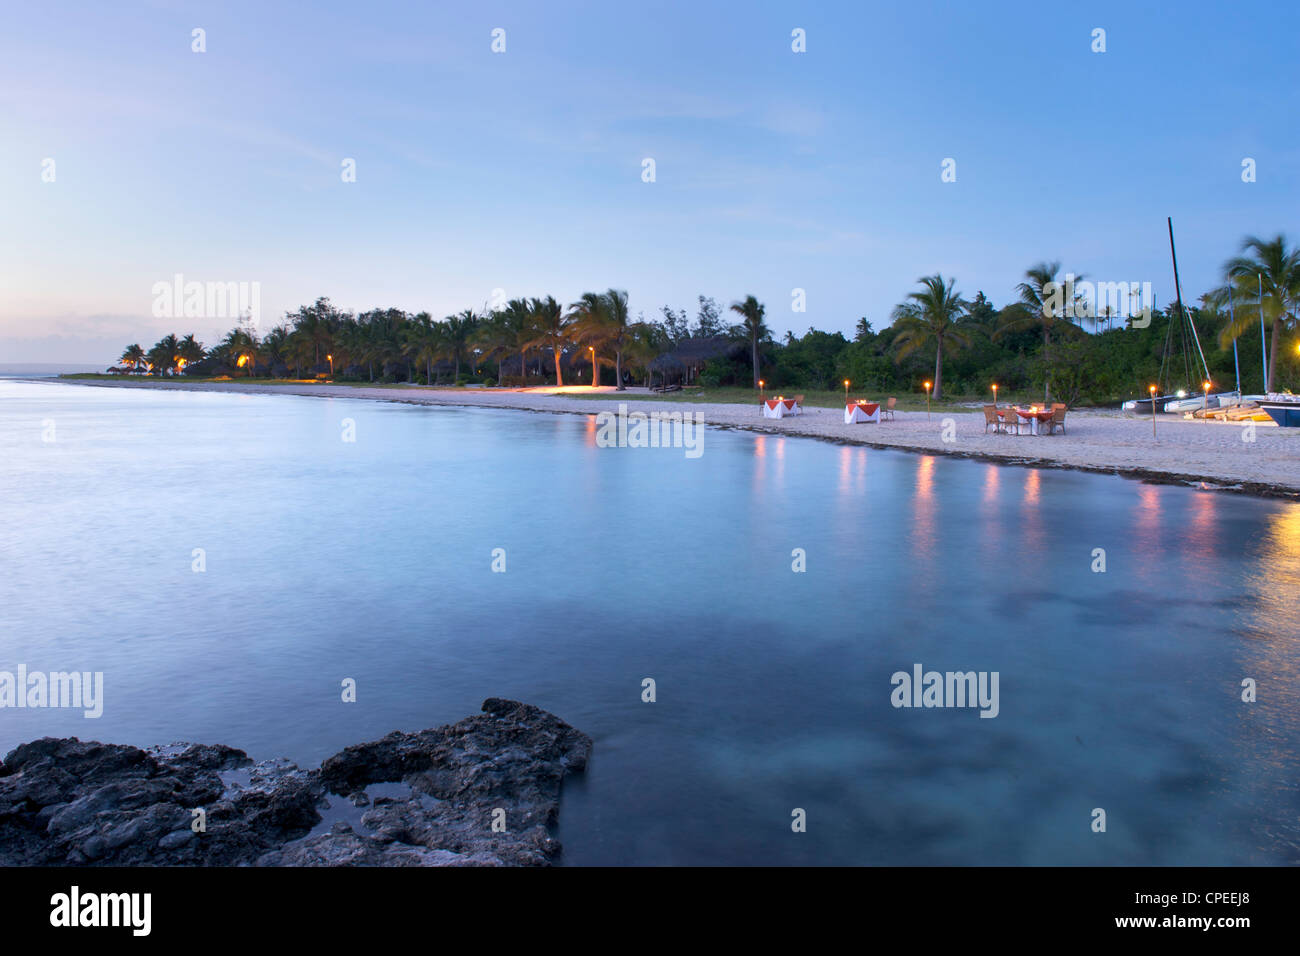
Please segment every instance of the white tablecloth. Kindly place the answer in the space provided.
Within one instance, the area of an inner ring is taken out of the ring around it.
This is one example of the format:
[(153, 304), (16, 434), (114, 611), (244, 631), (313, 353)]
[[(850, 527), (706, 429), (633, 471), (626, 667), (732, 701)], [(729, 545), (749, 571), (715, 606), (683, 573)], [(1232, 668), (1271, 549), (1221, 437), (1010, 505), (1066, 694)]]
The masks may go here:
[[(854, 403), (845, 405), (845, 424), (872, 422), (878, 423), (880, 419), (880, 405), (875, 403), (865, 406)], [(874, 404), (874, 411), (868, 413), (867, 409), (872, 407)]]
[[(1028, 428), (1028, 433), (1037, 436), (1040, 432), (1040, 420), (1036, 417), (1031, 417), (1027, 418), (1015, 412), (1015, 420), (1019, 425), (1018, 433), (1023, 434), (1026, 427)], [(1004, 415), (1013, 413), (1009, 410), (1003, 413)], [(1047, 423), (1043, 422), (1043, 427), (1046, 427)]]
[(800, 414), (801, 410), (797, 404), (790, 400), (778, 401), (764, 401), (762, 406), (763, 416), (767, 418), (780, 418)]

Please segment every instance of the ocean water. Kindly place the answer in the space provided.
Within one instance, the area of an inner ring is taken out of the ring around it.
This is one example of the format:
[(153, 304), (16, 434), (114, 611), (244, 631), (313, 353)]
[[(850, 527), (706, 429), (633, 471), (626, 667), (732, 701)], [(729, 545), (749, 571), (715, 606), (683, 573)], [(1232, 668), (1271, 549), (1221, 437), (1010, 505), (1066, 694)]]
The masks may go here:
[[(1033, 469), (709, 428), (699, 459), (679, 449), (598, 448), (595, 417), (416, 406), (354, 400), (93, 388), (54, 383), (0, 382), (0, 669), (103, 671), (103, 717), (56, 709), (0, 709), (0, 752), (44, 734), (129, 743), (218, 742), (312, 766), (348, 744), (461, 719), (492, 695), (521, 699), (551, 710), (595, 739), (589, 772), (567, 779), (558, 828), (566, 864), (1267, 864), (1300, 862), (1300, 506), (1074, 472)], [(891, 675), (922, 669), (998, 673), (998, 716), (981, 719), (978, 708), (895, 708)], [(357, 681), (357, 702), (340, 699), (345, 678)], [(643, 679), (655, 680), (656, 702), (642, 702)], [(505, 549), (506, 572), (492, 572), (495, 548)], [(1256, 681), (1256, 701), (1242, 702), (1244, 679)], [(791, 830), (794, 810), (806, 814), (806, 833)], [(1096, 808), (1106, 811), (1106, 832), (1092, 831)]]

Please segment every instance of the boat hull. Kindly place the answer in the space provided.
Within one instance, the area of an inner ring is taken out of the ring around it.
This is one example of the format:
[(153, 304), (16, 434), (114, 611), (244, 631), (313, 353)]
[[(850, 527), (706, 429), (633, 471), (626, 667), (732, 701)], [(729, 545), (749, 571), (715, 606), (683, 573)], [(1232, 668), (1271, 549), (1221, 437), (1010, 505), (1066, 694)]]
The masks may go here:
[[(1148, 415), (1152, 414), (1153, 399), (1142, 399), (1124, 403), (1125, 410), (1129, 410), (1139, 415)], [(1175, 396), (1164, 396), (1154, 398), (1155, 412), (1164, 412), (1168, 403), (1177, 400)]]
[(1240, 404), (1240, 400), (1235, 392), (1209, 394), (1208, 403), (1205, 395), (1192, 396), (1182, 399), (1170, 400), (1166, 405), (1164, 410), (1171, 413), (1192, 412), (1206, 408), (1213, 409), (1230, 407)]
[(1265, 404), (1261, 403), (1260, 408), (1281, 427), (1300, 427), (1300, 403), (1279, 403)]

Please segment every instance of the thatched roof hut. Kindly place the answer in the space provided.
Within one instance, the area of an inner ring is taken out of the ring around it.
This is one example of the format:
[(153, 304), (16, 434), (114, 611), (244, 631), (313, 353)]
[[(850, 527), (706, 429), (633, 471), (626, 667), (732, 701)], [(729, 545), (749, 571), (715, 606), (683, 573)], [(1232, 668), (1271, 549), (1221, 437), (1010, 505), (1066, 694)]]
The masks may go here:
[[(725, 336), (711, 336), (684, 339), (677, 343), (674, 351), (665, 356), (674, 360), (682, 367), (684, 380), (689, 383), (696, 377), (709, 361), (723, 359), (741, 357), (744, 353), (744, 344)], [(655, 370), (652, 362), (651, 371)]]
[(648, 366), (651, 387), (655, 382), (657, 376), (661, 384), (666, 385), (672, 382), (680, 382), (685, 378), (687, 370), (686, 365), (679, 359), (671, 354), (661, 354), (651, 361)]
[(703, 368), (706, 363), (713, 360), (742, 357), (745, 353), (744, 343), (725, 336), (712, 336), (705, 338), (690, 338), (679, 343), (673, 354), (690, 369), (697, 371)]

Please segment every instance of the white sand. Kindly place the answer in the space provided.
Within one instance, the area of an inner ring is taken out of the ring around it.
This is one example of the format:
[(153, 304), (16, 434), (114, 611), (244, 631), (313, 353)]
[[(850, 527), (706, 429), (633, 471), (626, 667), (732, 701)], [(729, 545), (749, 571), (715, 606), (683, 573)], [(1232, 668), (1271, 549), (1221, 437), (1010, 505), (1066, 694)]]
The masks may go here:
[[(898, 412), (895, 420), (872, 424), (844, 425), (842, 409), (808, 408), (802, 416), (778, 420), (763, 418), (758, 404), (748, 405), (655, 401), (643, 388), (625, 391), (630, 411), (696, 411), (711, 425), (885, 447), (977, 457), (1048, 467), (1080, 468), (1162, 480), (1173, 479), (1262, 495), (1300, 496), (1300, 429), (1279, 428), (1271, 423), (1256, 423), (1252, 441), (1245, 441), (1246, 425), (1186, 420), (1174, 415), (1159, 415), (1153, 440), (1151, 417), (1133, 418), (1116, 411), (1072, 411), (1067, 414), (1066, 432), (1048, 436), (986, 434), (982, 412), (967, 412)], [(545, 412), (586, 414), (617, 410), (619, 396), (611, 386), (599, 390), (605, 397), (590, 397), (590, 388), (576, 388), (559, 394), (547, 389), (523, 390), (399, 386), (362, 388), (312, 384), (278, 385), (173, 381), (80, 381), (74, 384), (287, 394), (428, 404), (499, 407)], [(952, 420), (951, 441), (944, 441), (945, 422)]]

